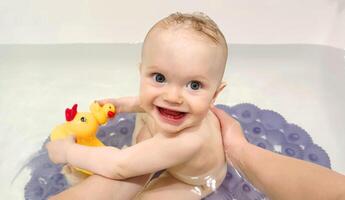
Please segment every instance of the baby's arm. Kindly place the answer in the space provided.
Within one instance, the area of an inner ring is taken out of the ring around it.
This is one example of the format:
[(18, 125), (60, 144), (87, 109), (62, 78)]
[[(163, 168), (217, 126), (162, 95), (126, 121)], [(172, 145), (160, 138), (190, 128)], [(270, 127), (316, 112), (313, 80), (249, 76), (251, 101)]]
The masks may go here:
[(140, 105), (139, 97), (137, 96), (133, 97), (123, 97), (114, 99), (114, 98), (105, 99), (101, 100), (97, 100), (97, 101), (100, 105), (104, 105), (106, 103), (112, 103), (116, 108), (116, 112), (144, 112)]
[(67, 153), (67, 162), (73, 166), (88, 170), (103, 176), (114, 179), (124, 179), (140, 175), (151, 173), (177, 165), (190, 159), (200, 148), (202, 144), (202, 139), (197, 134), (191, 133), (184, 133), (177, 136), (171, 137), (160, 134), (158, 134), (151, 138), (130, 147), (121, 150), (113, 147), (89, 147), (76, 144), (72, 144)]

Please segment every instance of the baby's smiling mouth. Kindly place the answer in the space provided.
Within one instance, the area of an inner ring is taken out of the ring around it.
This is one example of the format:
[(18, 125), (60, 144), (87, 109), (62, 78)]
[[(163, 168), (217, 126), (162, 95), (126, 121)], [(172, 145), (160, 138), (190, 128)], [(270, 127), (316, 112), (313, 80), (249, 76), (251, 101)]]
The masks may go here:
[(164, 117), (168, 118), (172, 120), (177, 120), (181, 119), (187, 114), (186, 112), (182, 112), (169, 109), (157, 106), (157, 108), (160, 114)]

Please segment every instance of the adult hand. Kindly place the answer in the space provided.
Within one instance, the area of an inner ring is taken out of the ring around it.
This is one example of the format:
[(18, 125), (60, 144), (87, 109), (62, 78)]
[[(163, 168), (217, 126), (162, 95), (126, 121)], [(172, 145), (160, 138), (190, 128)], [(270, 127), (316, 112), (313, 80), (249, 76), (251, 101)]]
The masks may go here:
[[(212, 108), (212, 110), (220, 120), (224, 148), (228, 163), (232, 165), (238, 170), (245, 174), (246, 179), (252, 183), (257, 188), (264, 193), (270, 199), (288, 200), (293, 199), (299, 200), (312, 199), (345, 199), (345, 176), (338, 173), (327, 168), (311, 163), (275, 153), (250, 144), (246, 140), (244, 136), (240, 125), (237, 121), (220, 109)], [(290, 180), (288, 181), (281, 181), (283, 180)]]
[(227, 161), (230, 164), (236, 164), (236, 163), (240, 157), (241, 152), (244, 147), (249, 144), (246, 139), (242, 131), (242, 129), (240, 123), (233, 118), (222, 110), (215, 107), (210, 108), (219, 120), (221, 128), (221, 132), (223, 140), (223, 144), (225, 153), (226, 153)]

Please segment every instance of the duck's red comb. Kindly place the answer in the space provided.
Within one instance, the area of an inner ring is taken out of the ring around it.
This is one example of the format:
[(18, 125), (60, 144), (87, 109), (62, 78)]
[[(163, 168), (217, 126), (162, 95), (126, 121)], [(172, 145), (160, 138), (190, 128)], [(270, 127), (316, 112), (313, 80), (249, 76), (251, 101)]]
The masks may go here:
[(74, 104), (72, 108), (73, 109), (66, 108), (65, 113), (66, 122), (67, 121), (72, 121), (76, 115), (77, 113), (77, 108), (78, 104)]

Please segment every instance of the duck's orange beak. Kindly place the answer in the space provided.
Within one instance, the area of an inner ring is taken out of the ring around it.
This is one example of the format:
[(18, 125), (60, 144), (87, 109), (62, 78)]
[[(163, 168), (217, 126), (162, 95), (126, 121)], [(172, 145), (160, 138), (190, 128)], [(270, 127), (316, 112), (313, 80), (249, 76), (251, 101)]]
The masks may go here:
[(109, 112), (107, 113), (109, 118), (111, 118), (115, 116), (115, 113), (111, 111), (107, 111)]

